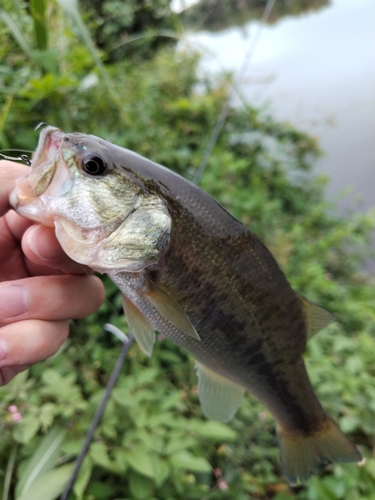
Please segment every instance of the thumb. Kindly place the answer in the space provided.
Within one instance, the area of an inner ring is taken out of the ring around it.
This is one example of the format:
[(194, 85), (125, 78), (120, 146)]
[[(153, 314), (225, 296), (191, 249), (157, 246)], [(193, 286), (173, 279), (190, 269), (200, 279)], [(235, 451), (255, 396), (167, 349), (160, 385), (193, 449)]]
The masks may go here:
[(4, 215), (11, 207), (9, 203), (9, 196), (15, 187), (15, 183), (18, 178), (24, 175), (28, 172), (29, 168), (27, 166), (6, 160), (0, 160), (0, 177), (1, 181), (0, 186), (0, 217)]

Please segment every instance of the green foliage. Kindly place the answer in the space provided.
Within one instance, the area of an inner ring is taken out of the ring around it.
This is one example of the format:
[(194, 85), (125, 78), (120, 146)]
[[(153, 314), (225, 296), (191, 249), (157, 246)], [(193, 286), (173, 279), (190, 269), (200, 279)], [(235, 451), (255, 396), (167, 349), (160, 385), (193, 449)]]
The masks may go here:
[[(186, 26), (193, 30), (209, 30), (214, 31), (226, 29), (232, 26), (243, 26), (253, 20), (259, 20), (262, 16), (267, 4), (268, 0), (244, 0), (233, 2), (233, 0), (214, 0), (208, 1), (200, 0), (183, 11), (182, 16), (182, 20)], [(274, 23), (284, 16), (298, 15), (307, 11), (320, 9), (328, 4), (328, 0), (290, 0), (288, 1), (276, 1), (273, 5), (272, 10), (268, 19), (267, 23)]]
[[(146, 358), (135, 345), (131, 348), (70, 499), (203, 499), (207, 500), (292, 499), (375, 500), (375, 461), (373, 455), (375, 396), (375, 372), (373, 360), (375, 345), (374, 278), (367, 275), (363, 266), (375, 214), (338, 218), (324, 199), (324, 179), (316, 178), (311, 170), (320, 150), (314, 139), (289, 126), (277, 123), (260, 109), (232, 109), (202, 180), (202, 187), (258, 234), (272, 250), (295, 289), (337, 314), (338, 321), (309, 342), (306, 360), (311, 379), (324, 406), (359, 446), (367, 461), (362, 465), (330, 466), (301, 488), (289, 489), (280, 472), (274, 422), (258, 402), (247, 395), (236, 416), (228, 425), (205, 420), (199, 407), (193, 360), (169, 341), (158, 339), (151, 359)], [(117, 14), (122, 2), (93, 2), (79, 4), (85, 23), (79, 15), (75, 2), (38, 2), (4, 1), (0, 13), (0, 148), (35, 149), (38, 134), (32, 129), (41, 120), (70, 131), (76, 130), (99, 135), (145, 155), (191, 178), (197, 167), (228, 92), (226, 82), (200, 79), (196, 76), (197, 55), (178, 51), (172, 46), (128, 44), (127, 59), (116, 48), (116, 38), (126, 28), (132, 35), (143, 31), (145, 18), (151, 29), (169, 29), (178, 22), (165, 10), (157, 25), (150, 21), (162, 12), (163, 2), (126, 2), (121, 20)], [(102, 325), (110, 321), (126, 332), (128, 327), (121, 313), (121, 300), (114, 285), (104, 277), (108, 301), (90, 318), (71, 322), (71, 337), (59, 354), (17, 376), (8, 386), (0, 389), (0, 491), (4, 485), (5, 498), (21, 498), (25, 484), (30, 484), (27, 494), (49, 499), (57, 495), (78, 453), (119, 351), (118, 342), (102, 332)], [(22, 416), (21, 422), (9, 408), (13, 405)], [(95, 24), (104, 29), (97, 34)], [(51, 443), (58, 444), (52, 454)]]
[(96, 45), (103, 51), (107, 62), (114, 62), (125, 58), (136, 63), (149, 58), (161, 47), (166, 44), (174, 44), (180, 25), (177, 15), (172, 12), (169, 0), (155, 0), (151, 2), (146, 0), (111, 0), (107, 1), (97, 0), (80, 0), (80, 6), (85, 15), (85, 21), (91, 29)]

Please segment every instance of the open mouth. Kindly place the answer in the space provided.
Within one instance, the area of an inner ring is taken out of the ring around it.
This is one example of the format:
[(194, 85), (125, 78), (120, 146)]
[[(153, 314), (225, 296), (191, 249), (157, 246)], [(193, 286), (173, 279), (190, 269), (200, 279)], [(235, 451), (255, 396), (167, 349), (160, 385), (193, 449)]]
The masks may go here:
[(31, 163), (31, 168), (35, 164), (39, 165), (51, 161), (61, 146), (62, 140), (64, 135), (62, 131), (55, 127), (51, 126), (48, 126), (41, 131), (37, 148), (32, 158)]
[(46, 202), (42, 199), (47, 191), (50, 197), (53, 196), (64, 183), (68, 177), (69, 171), (65, 168), (58, 168), (58, 164), (62, 165), (58, 160), (60, 155), (64, 133), (55, 127), (48, 126), (41, 131), (37, 148), (33, 155), (31, 162), (31, 168), (28, 173), (16, 181), (16, 187), (10, 196), (10, 204), (16, 209), (18, 213), (34, 220), (42, 221), (43, 204)]

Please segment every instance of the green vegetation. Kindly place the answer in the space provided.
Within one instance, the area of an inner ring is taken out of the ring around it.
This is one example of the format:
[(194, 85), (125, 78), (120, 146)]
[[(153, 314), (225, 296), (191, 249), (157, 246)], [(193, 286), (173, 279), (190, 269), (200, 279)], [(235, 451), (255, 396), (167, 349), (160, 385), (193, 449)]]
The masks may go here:
[[(367, 461), (362, 465), (329, 466), (300, 488), (288, 488), (281, 474), (273, 418), (249, 395), (229, 425), (205, 420), (198, 402), (193, 359), (167, 340), (157, 341), (152, 359), (147, 358), (133, 345), (70, 499), (75, 500), (174, 500), (178, 499), (231, 500), (375, 500), (374, 414), (375, 410), (375, 334), (374, 279), (362, 271), (375, 214), (338, 218), (324, 199), (324, 180), (316, 177), (311, 170), (320, 151), (314, 139), (285, 124), (280, 124), (259, 110), (247, 107), (232, 110), (200, 184), (237, 217), (254, 230), (272, 250), (295, 289), (337, 314), (338, 321), (309, 342), (305, 363), (322, 404), (360, 447)], [(70, 131), (93, 133), (136, 151), (191, 178), (218, 117), (229, 88), (226, 80), (199, 80), (195, 73), (199, 56), (177, 50), (169, 37), (162, 37), (157, 44), (143, 43), (139, 32), (155, 37), (157, 30), (178, 29), (178, 17), (169, 13), (168, 2), (126, 2), (126, 16), (119, 20), (121, 1), (103, 1), (99, 18), (95, 14), (94, 2), (79, 16), (75, 2), (3, 0), (0, 15), (0, 148), (35, 149), (38, 134), (32, 130), (40, 120)], [(114, 285), (106, 279), (107, 301), (95, 314), (84, 320), (72, 321), (70, 339), (61, 353), (18, 376), (11, 384), (0, 389), (0, 491), (4, 490), (3, 499), (53, 500), (62, 491), (119, 352), (119, 342), (103, 331), (103, 324), (110, 321), (127, 332), (126, 322), (121, 312), (121, 300)], [(125, 25), (136, 41), (128, 44), (126, 54), (116, 51)], [(103, 15), (114, 22), (107, 37)], [(21, 422), (13, 415), (21, 413)]]
[[(185, 25), (192, 30), (208, 30), (213, 31), (222, 30), (232, 26), (243, 26), (252, 21), (261, 19), (264, 10), (267, 4), (268, 0), (238, 0), (234, 2), (233, 0), (201, 0), (184, 10), (181, 17)], [(285, 16), (295, 16), (313, 10), (318, 10), (325, 6), (329, 5), (329, 0), (283, 0), (274, 2), (269, 18), (267, 22), (271, 24), (275, 23), (281, 18)]]

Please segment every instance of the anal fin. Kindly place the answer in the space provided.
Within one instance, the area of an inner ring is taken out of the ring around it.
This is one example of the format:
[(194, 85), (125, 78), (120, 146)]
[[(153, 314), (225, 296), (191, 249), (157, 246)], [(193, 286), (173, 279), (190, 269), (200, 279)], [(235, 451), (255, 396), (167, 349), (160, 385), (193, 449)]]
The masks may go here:
[(244, 389), (237, 384), (223, 377), (207, 368), (203, 365), (197, 362), (196, 365), (198, 380), (198, 391), (202, 409), (207, 417), (215, 420), (226, 421), (230, 420), (233, 416), (241, 403), (244, 393)]
[(151, 356), (153, 348), (155, 341), (155, 333), (154, 329), (147, 320), (138, 308), (129, 300), (122, 294), (122, 299), (124, 310), (129, 326), (131, 332), (134, 336), (139, 346), (143, 352), (149, 356)]

